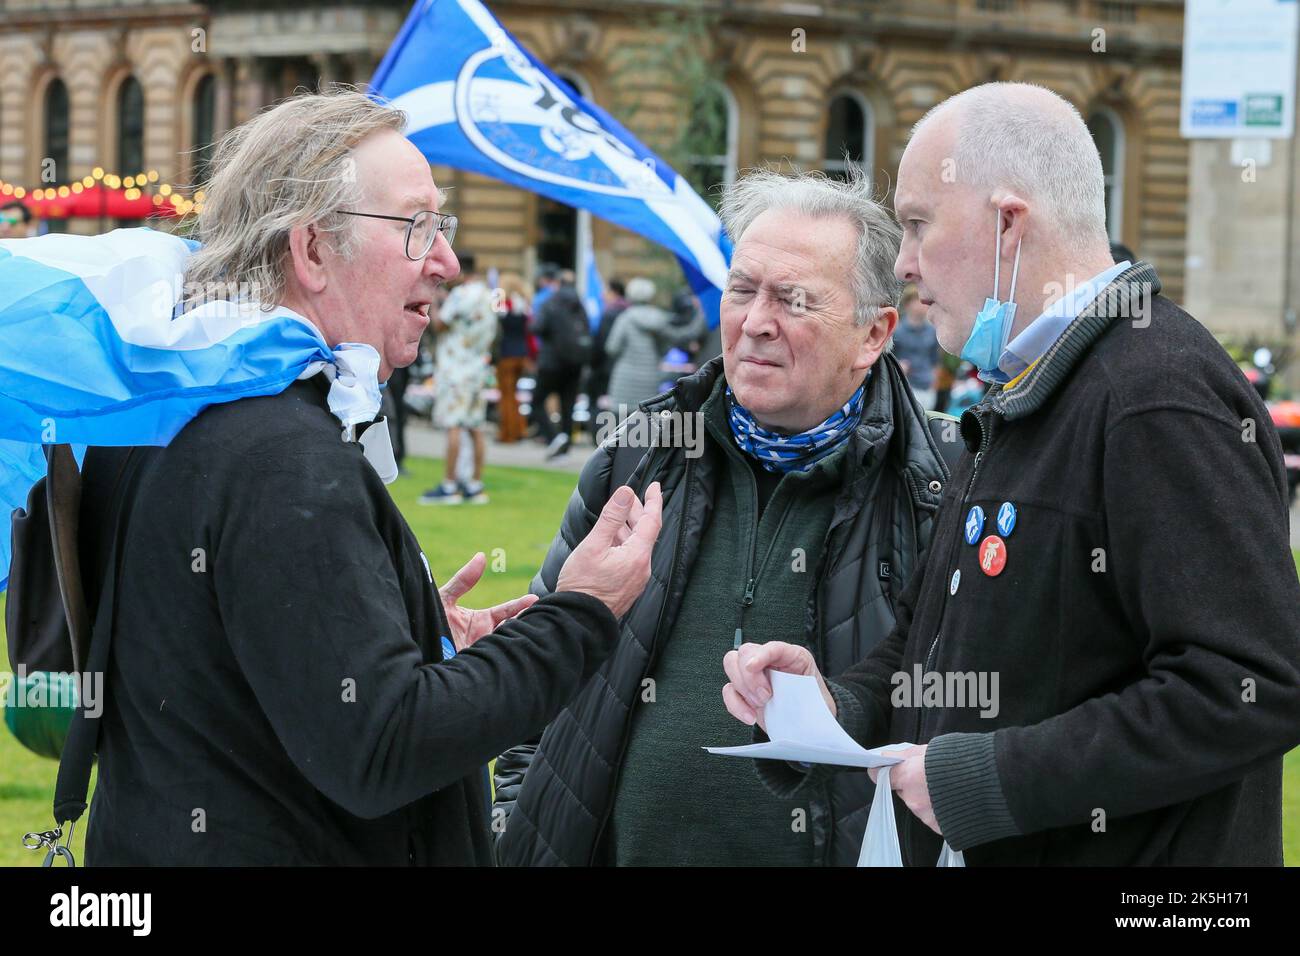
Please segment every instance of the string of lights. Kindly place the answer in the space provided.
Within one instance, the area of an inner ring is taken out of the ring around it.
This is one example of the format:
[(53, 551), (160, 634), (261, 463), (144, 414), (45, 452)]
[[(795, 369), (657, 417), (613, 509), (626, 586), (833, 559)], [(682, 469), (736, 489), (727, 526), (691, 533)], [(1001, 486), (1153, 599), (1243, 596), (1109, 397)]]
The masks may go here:
[(188, 197), (169, 182), (160, 182), (160, 174), (154, 169), (124, 176), (106, 171), (97, 165), (89, 174), (79, 180), (63, 184), (40, 187), (30, 190), (23, 186), (0, 179), (0, 197), (29, 198), (37, 202), (68, 198), (100, 184), (105, 188), (122, 191), (125, 199), (135, 201), (148, 194), (152, 196), (152, 204), (157, 207), (169, 204), (178, 218), (201, 213), (204, 195), (201, 188)]

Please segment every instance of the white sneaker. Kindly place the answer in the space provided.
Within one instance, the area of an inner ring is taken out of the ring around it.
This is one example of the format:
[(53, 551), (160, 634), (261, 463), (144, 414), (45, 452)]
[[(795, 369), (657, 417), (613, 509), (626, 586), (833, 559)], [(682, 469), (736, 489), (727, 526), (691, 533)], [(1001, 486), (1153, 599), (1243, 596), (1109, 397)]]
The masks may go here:
[(427, 491), (420, 496), (419, 503), (423, 505), (439, 505), (460, 504), (464, 501), (461, 491), (456, 484), (445, 482)]
[(489, 502), (489, 497), (482, 482), (468, 483), (461, 482), (459, 486), (459, 490), (461, 497), (463, 503), (474, 504), (485, 504)]
[(562, 433), (556, 435), (547, 446), (546, 455), (547, 460), (556, 458), (567, 453), (570, 444), (570, 440), (568, 436)]

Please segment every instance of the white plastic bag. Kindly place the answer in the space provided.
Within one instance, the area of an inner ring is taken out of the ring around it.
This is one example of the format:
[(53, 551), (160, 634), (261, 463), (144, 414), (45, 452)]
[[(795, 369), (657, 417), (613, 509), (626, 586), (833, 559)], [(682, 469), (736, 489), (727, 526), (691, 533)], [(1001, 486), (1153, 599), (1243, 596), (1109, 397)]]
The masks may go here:
[(942, 847), (940, 855), (936, 867), (964, 867), (964, 857), (962, 851), (953, 851), (945, 841)]
[[(902, 867), (902, 862), (889, 777), (890, 767), (886, 766), (878, 771), (875, 794), (869, 816), (858, 863), (858, 867)], [(945, 840), (936, 866), (942, 867), (965, 867), (963, 853), (951, 850)]]

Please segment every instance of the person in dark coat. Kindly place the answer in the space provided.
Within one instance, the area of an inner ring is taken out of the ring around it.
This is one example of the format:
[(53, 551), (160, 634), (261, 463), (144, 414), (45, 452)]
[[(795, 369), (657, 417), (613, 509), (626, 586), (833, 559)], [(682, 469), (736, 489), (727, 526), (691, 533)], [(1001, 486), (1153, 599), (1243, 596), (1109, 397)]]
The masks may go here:
[(900, 230), (865, 182), (758, 173), (739, 182), (722, 200), (722, 217), (736, 245), (721, 311), (724, 353), (627, 418), (586, 465), (532, 591), (549, 595), (565, 558), (592, 532), (592, 517), (622, 483), (662, 482), (666, 508), (653, 581), (622, 622), (623, 637), (605, 665), (540, 738), (504, 753), (495, 767), (499, 859), (509, 865), (844, 865), (856, 861), (874, 788), (863, 773), (791, 800), (772, 799), (746, 761), (709, 756), (702, 746), (748, 743), (749, 731), (729, 718), (717, 696), (722, 652), (740, 642), (797, 639), (833, 674), (848, 667), (890, 633), (899, 596), (925, 554), (934, 514), (948, 475), (941, 451), (942, 428), (932, 431), (893, 358), (882, 353), (897, 322), (898, 286), (891, 273)]
[(620, 279), (614, 278), (609, 281), (604, 292), (604, 306), (597, 331), (592, 344), (592, 355), (589, 363), (586, 388), (593, 408), (601, 397), (607, 394), (612, 363), (606, 351), (606, 344), (619, 317), (628, 306), (625, 291), (625, 285)]
[[(554, 459), (567, 455), (572, 439), (573, 411), (585, 367), (591, 355), (592, 339), (587, 312), (575, 288), (573, 271), (565, 270), (560, 274), (558, 288), (535, 309), (533, 330), (540, 344), (537, 366), (537, 378), (533, 396), (532, 413), (542, 439), (547, 442), (547, 458)], [(558, 431), (545, 405), (552, 395), (558, 397), (561, 422)]]
[(611, 365), (609, 392), (611, 410), (621, 418), (634, 411), (640, 402), (658, 395), (665, 377), (660, 365), (669, 349), (684, 347), (708, 331), (704, 315), (696, 312), (686, 324), (676, 324), (674, 315), (654, 305), (655, 287), (651, 280), (639, 276), (628, 283), (628, 307), (620, 314), (618, 323), (605, 344)]
[[(1300, 585), (1288, 546), (1286, 489), (1280, 444), (1262, 402), (1206, 328), (1163, 296), (1152, 265), (1112, 260), (1106, 232), (1102, 165), (1084, 122), (1071, 104), (1039, 86), (999, 83), (976, 87), (942, 103), (919, 123), (900, 163), (894, 205), (905, 230), (896, 275), (916, 284), (944, 348), (973, 362), (993, 387), (960, 421), (968, 452), (948, 484), (928, 559), (901, 599), (898, 628), (857, 665), (821, 682), (827, 705), (850, 735), (867, 747), (909, 741), (888, 779), (902, 807), (896, 819), (903, 864), (934, 867), (944, 841), (969, 865), (1281, 865), (1282, 860), (1282, 760), (1300, 739)], [(824, 667), (791, 641), (726, 653), (723, 701), (738, 720), (763, 727), (772, 669), (822, 677)], [(758, 772), (779, 799), (824, 787), (834, 768), (758, 761)], [(1009, 320), (986, 322), (989, 299), (1019, 304)], [(942, 178), (948, 157), (964, 172), (957, 186)]]
[(925, 318), (926, 307), (919, 301), (919, 297), (914, 288), (905, 290), (900, 306), (901, 320), (893, 341), (893, 355), (899, 362), (917, 399), (926, 410), (935, 409), (937, 394), (935, 380), (936, 370), (940, 362), (941, 352), (933, 326)]
[[(206, 409), (139, 469), (120, 551), (97, 785), (90, 811), (85, 857), (91, 865), (490, 865), (487, 763), (502, 748), (541, 729), (585, 682), (617, 641), (617, 621), (648, 578), (659, 513), (657, 487), (647, 488), (644, 507), (623, 489), (598, 518), (597, 530), (564, 566), (554, 595), (539, 600), (530, 595), (481, 611), (461, 603), (485, 569), (481, 552), (439, 590), (425, 554), (380, 479), (394, 470), (382, 423), (344, 424), (335, 407), (363, 404), (395, 368), (414, 360), (434, 288), (458, 272), (427, 161), (401, 134), (406, 117), (356, 92), (298, 97), (257, 116), (218, 147), (201, 240), (208, 255), (191, 266), (240, 288), (259, 287), (318, 329), (339, 360), (276, 395), (239, 400)], [(288, 221), (266, 251), (261, 225)], [(275, 192), (254, 188), (272, 179), (289, 185)], [(263, 263), (255, 278), (239, 270)]]
[(528, 360), (527, 331), (530, 309), (523, 280), (517, 274), (505, 273), (499, 279), (503, 297), (498, 308), (499, 324), (498, 345), (495, 362), (498, 388), (500, 395), (498, 410), (498, 442), (513, 443), (524, 439), (526, 423), (520, 411), (516, 393), (519, 380), (525, 373)]

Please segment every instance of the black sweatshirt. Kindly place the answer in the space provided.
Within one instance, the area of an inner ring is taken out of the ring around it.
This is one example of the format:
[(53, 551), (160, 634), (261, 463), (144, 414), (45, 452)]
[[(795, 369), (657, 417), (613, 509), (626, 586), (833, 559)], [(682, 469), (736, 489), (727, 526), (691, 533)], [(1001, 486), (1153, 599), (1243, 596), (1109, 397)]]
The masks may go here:
[[(1128, 297), (1159, 286), (1153, 270), (1141, 262), (1116, 279), (1014, 387), (996, 389), (961, 420), (969, 450), (948, 485), (927, 564), (902, 599), (897, 629), (865, 660), (831, 685), (843, 726), (868, 747), (893, 742), (929, 743), (924, 765), (931, 801), (944, 836), (969, 864), (1281, 864), (1281, 757), (1300, 742), (1300, 587), (1288, 545), (1286, 486), (1279, 442), (1262, 401), (1204, 327), (1163, 297), (1148, 297), (1145, 314)], [(978, 705), (894, 706), (897, 673), (913, 676), (918, 664), (924, 672), (999, 676), (997, 716), (981, 717)], [(940, 852), (940, 838), (895, 800), (904, 863), (933, 867)], [(762, 761), (759, 773), (782, 796), (806, 780), (787, 764)], [(1003, 538), (1006, 564), (996, 577), (983, 572), (979, 553), (991, 534)], [(982, 506), (986, 521), (973, 546), (963, 536), (973, 506)], [(1002, 503), (1010, 501), (1018, 513), (1009, 535), (995, 525)]]
[[(618, 635), (615, 618), (591, 596), (569, 592), (552, 595), (453, 658), (443, 662), (440, 637), (451, 634), (420, 546), (357, 443), (344, 443), (326, 401), (323, 375), (271, 397), (245, 399), (205, 410), (143, 469), (122, 563), (97, 786), (90, 813), (86, 861), (91, 864), (490, 864), (486, 762), (515, 742), (538, 734), (600, 664)], [(438, 542), (470, 556), (474, 542)]]

